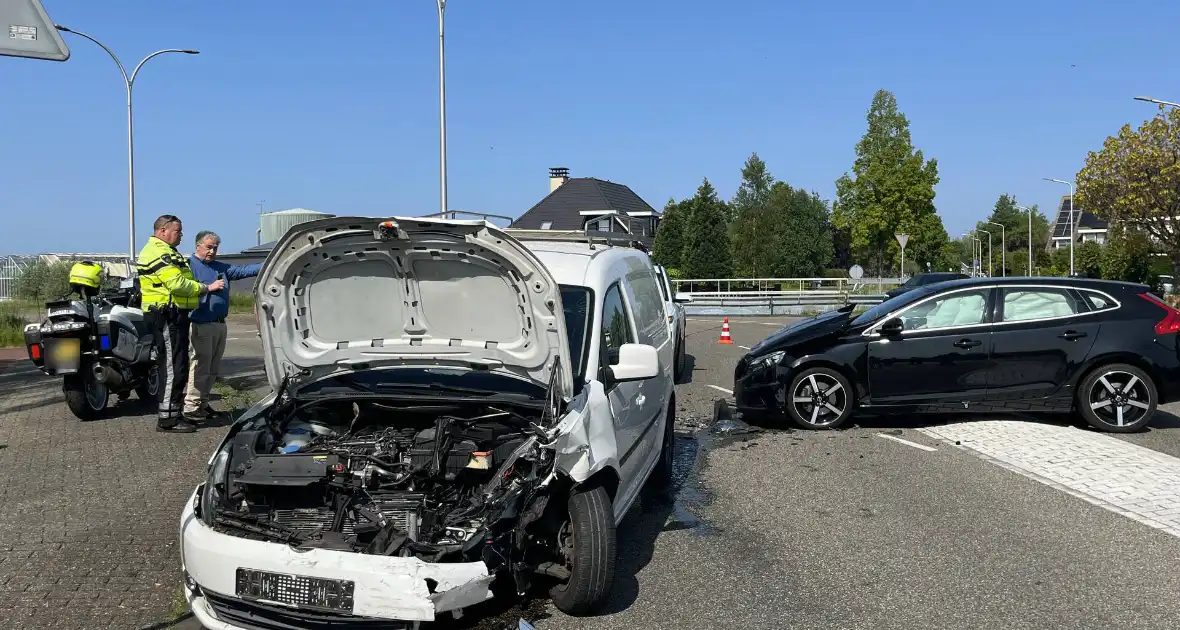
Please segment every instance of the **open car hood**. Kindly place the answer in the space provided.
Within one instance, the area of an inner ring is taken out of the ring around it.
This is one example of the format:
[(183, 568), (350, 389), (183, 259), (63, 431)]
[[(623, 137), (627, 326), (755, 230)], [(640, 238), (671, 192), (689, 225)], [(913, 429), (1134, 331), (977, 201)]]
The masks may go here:
[[(295, 377), (288, 385), (295, 388), (321, 378), (364, 369), (388, 367), (445, 367), (484, 370), (532, 382), (545, 390), (553, 381), (558, 397), (569, 398), (572, 388), (569, 350), (559, 286), (540, 260), (517, 241), (489, 222), (421, 218), (335, 217), (302, 223), (290, 229), (277, 243), (262, 265), (254, 290), (267, 378), (276, 391), (286, 375)], [(563, 367), (555, 380), (551, 378), (557, 362)]]

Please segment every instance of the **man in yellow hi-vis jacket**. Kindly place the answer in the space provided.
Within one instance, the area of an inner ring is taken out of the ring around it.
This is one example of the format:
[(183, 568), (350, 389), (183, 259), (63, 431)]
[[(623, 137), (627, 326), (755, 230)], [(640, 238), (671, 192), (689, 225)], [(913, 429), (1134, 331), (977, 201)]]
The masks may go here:
[(184, 433), (195, 432), (195, 426), (182, 417), (189, 367), (189, 312), (198, 306), (200, 297), (210, 292), (218, 291), (225, 285), (221, 278), (210, 284), (203, 284), (195, 280), (186, 257), (175, 250), (183, 235), (181, 219), (173, 215), (162, 215), (155, 222), (153, 235), (139, 254), (137, 265), (142, 307), (148, 320), (153, 324), (158, 352), (159, 372), (163, 379), (158, 390), (158, 431)]

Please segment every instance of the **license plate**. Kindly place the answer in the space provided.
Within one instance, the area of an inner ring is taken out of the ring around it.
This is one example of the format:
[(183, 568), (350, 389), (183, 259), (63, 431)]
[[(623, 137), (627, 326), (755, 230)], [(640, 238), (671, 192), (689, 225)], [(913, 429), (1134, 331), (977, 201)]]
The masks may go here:
[(278, 573), (245, 568), (238, 568), (236, 572), (236, 595), (241, 598), (272, 602), (309, 609), (317, 609), (327, 611), (353, 613), (354, 581), (319, 578)]
[(46, 366), (57, 371), (76, 371), (80, 368), (81, 348), (81, 340), (76, 338), (50, 338), (42, 341), (45, 347)]

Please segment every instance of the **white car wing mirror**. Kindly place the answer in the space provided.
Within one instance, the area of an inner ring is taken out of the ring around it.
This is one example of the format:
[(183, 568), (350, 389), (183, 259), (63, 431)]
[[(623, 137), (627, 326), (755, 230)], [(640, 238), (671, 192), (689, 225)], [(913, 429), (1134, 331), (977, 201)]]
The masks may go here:
[(690, 293), (676, 293), (672, 301), (676, 303), (683, 304), (692, 303), (693, 299)]
[(611, 380), (617, 382), (644, 380), (656, 377), (659, 373), (659, 360), (657, 351), (653, 346), (642, 344), (623, 344), (618, 350), (618, 361), (610, 366)]

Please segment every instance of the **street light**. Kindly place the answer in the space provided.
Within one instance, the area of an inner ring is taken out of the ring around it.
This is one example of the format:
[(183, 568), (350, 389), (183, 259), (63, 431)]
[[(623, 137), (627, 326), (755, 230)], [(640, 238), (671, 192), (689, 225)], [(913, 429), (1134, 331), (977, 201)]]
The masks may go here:
[(1070, 276), (1074, 276), (1074, 242), (1076, 238), (1076, 222), (1074, 214), (1074, 207), (1073, 203), (1075, 186), (1073, 182), (1051, 178), (1043, 178), (1043, 180), (1064, 184), (1069, 186), (1071, 191), (1070, 196)]
[(87, 39), (102, 47), (111, 57), (120, 69), (125, 82), (127, 102), (128, 173), (129, 234), (129, 265), (134, 266), (136, 258), (135, 219), (134, 162), (132, 89), (134, 81), (139, 71), (148, 60), (159, 55), (170, 53), (181, 53), (193, 55), (199, 54), (198, 50), (182, 49), (166, 49), (157, 51), (147, 56), (137, 65), (129, 76), (120, 60), (110, 48), (96, 39), (84, 33), (71, 29), (55, 23), (54, 27), (61, 32), (71, 33)]
[[(974, 236), (973, 231), (962, 233), (961, 237), (970, 237), (972, 240), (972, 250), (971, 254), (972, 260), (972, 277), (977, 276), (977, 263), (982, 257), (982, 243), (980, 239)], [(977, 258), (976, 247), (978, 243), (979, 251)]]
[(992, 233), (988, 231), (980, 229), (977, 229), (978, 232), (982, 232), (988, 235), (988, 239), (989, 269), (989, 277), (994, 277), (994, 272), (992, 248)]
[(1166, 105), (1177, 108), (1180, 108), (1180, 103), (1176, 103), (1168, 101), (1165, 101), (1149, 97), (1138, 96), (1133, 99), (1161, 105)]
[[(988, 221), (987, 224), (997, 225), (1001, 227), (1002, 231), (1002, 276), (1006, 278), (1006, 227), (1002, 224), (994, 222)], [(989, 251), (989, 257), (990, 255), (990, 249)]]
[(440, 203), (440, 212), (446, 213), (448, 209), (447, 192), (446, 121), (445, 76), (445, 56), (444, 19), (446, 0), (436, 0), (438, 12), (439, 30), (439, 63), (440, 89), (439, 93), (440, 103), (440, 186), (441, 190)]
[(1028, 215), (1028, 260), (1027, 275), (1032, 276), (1033, 263), (1032, 234), (1032, 222), (1033, 214), (1031, 209), (1020, 205), (1015, 205), (1016, 208), (1026, 211)]

